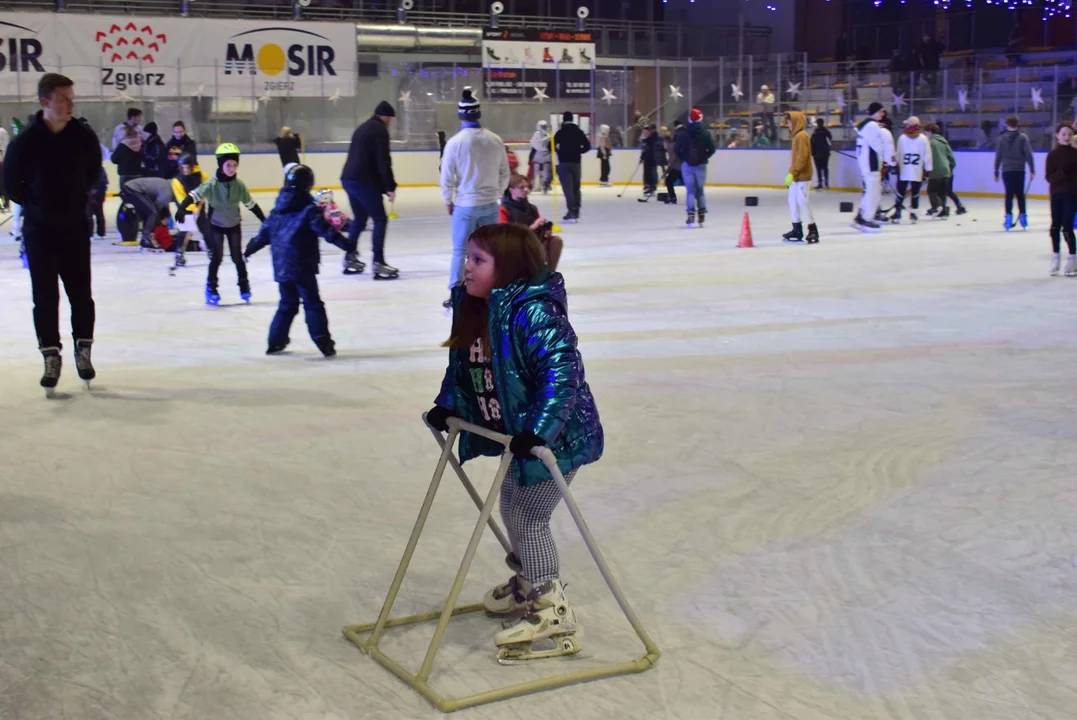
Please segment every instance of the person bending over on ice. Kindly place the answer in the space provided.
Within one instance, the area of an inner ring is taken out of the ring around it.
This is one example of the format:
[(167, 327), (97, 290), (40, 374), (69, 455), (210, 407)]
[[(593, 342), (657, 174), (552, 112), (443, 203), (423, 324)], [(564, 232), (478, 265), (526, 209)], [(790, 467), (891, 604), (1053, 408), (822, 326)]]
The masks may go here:
[[(452, 290), (453, 314), (448, 365), (435, 406), (426, 417), (432, 427), (446, 432), (448, 418), (455, 417), (513, 437), (509, 450), (514, 458), (501, 490), (500, 509), (513, 549), (506, 561), (514, 573), (509, 581), (490, 590), (484, 598), (485, 609), (495, 615), (524, 615), (515, 625), (496, 634), (499, 660), (531, 659), (579, 652), (576, 615), (564, 593), (556, 547), (550, 529), (550, 517), (562, 496), (544, 464), (531, 453), (536, 446), (550, 448), (567, 483), (572, 481), (580, 467), (598, 461), (603, 451), (603, 431), (577, 346), (577, 337), (568, 319), (564, 277), (547, 269), (541, 245), (531, 230), (511, 223), (480, 227), (469, 238), (463, 286)], [(498, 456), (506, 449), (497, 444), (466, 432), (460, 435), (460, 459), (464, 462), (481, 455)], [(531, 644), (551, 639), (557, 644), (553, 650), (542, 651)]]
[(247, 187), (236, 175), (238, 170), (240, 151), (233, 143), (224, 143), (217, 148), (216, 153), (218, 168), (216, 175), (192, 191), (179, 204), (176, 214), (176, 222), (184, 223), (188, 207), (204, 199), (209, 207), (210, 233), (207, 245), (210, 261), (205, 292), (206, 304), (215, 306), (219, 304), (220, 296), (218, 292), (218, 271), (222, 261), (225, 240), (227, 240), (232, 260), (236, 267), (241, 298), (245, 302), (249, 302), (251, 294), (247, 271), (242, 252), (242, 238), (240, 204), (248, 208), (260, 221), (265, 222), (265, 214), (251, 197)]
[(279, 284), (280, 302), (270, 327), (266, 355), (274, 355), (283, 352), (290, 342), (289, 331), (302, 301), (309, 333), (315, 344), (326, 358), (336, 355), (334, 342), (331, 338), (324, 304), (320, 297), (317, 279), (320, 262), (318, 238), (322, 237), (346, 252), (354, 251), (355, 245), (330, 225), (311, 194), (315, 179), (312, 170), (306, 166), (297, 164), (290, 167), (273, 209), (256, 236), (248, 245), (244, 253), (244, 260), (267, 245), (271, 246), (275, 281)]
[(527, 178), (517, 173), (510, 177), (509, 187), (502, 198), (499, 218), (501, 223), (512, 223), (525, 226), (534, 232), (542, 244), (546, 255), (548, 268), (553, 272), (557, 269), (563, 246), (562, 238), (552, 234), (552, 223), (541, 216), (537, 207), (528, 201), (531, 185)]

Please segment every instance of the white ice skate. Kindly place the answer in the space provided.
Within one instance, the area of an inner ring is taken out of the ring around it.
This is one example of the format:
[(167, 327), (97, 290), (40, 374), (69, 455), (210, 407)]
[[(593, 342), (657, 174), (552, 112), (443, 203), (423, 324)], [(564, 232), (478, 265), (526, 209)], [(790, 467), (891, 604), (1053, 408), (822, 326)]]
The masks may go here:
[(1054, 253), (1052, 257), (1050, 269), (1050, 276), (1059, 276), (1060, 272), (1061, 263), (1060, 262), (1060, 256), (1058, 253)]
[(1071, 255), (1068, 258), (1064, 271), (1064, 275), (1067, 277), (1077, 277), (1077, 256)]
[(533, 588), (527, 597), (531, 604), (529, 611), (515, 624), (496, 635), (495, 642), (498, 647), (497, 661), (505, 664), (577, 654), (581, 648), (575, 637), (577, 630), (576, 611), (569, 605), (560, 580), (549, 580)]
[(519, 575), (514, 575), (509, 581), (495, 587), (487, 592), (483, 600), (484, 609), (488, 614), (500, 616), (522, 614), (530, 608), (530, 602), (527, 597), (534, 589), (531, 583)]

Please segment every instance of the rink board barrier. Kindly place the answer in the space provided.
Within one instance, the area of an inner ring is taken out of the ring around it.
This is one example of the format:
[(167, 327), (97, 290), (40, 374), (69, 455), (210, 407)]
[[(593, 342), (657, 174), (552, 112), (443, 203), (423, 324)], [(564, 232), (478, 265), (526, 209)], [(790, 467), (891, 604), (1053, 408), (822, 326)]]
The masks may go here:
[[(455, 606), (484, 531), (488, 525), (507, 554), (512, 551), (511, 545), (493, 516), (493, 509), (512, 461), (508, 447), (512, 438), (454, 418), (448, 419), (449, 431), (447, 436), (430, 426), (424, 413), (422, 418), (441, 448), (441, 454), (414, 527), (378, 618), (375, 622), (343, 627), (343, 633), (348, 640), (424, 697), (443, 713), (584, 682), (644, 671), (654, 666), (661, 654), (625, 598), (585, 522), (551, 451), (545, 447), (534, 448), (533, 453), (549, 470), (585, 543), (613, 596), (647, 651), (638, 659), (562, 674), (457, 698), (443, 696), (428, 683), (434, 661), (449, 622), (455, 616), (484, 610), (482, 603)], [(423, 530), (447, 466), (451, 466), (479, 511), (479, 517), (443, 608), (437, 611), (390, 619), (390, 614)], [(505, 447), (495, 478), (484, 501), (463, 469), (453, 450), (460, 432), (468, 432), (485, 437)], [(379, 643), (386, 629), (436, 620), (438, 623), (419, 671), (413, 674), (379, 649)]]
[[(789, 169), (790, 151), (786, 149), (762, 150), (740, 149), (717, 150), (708, 167), (708, 187), (768, 188), (785, 189), (784, 178)], [(1003, 186), (993, 180), (994, 151), (954, 151), (956, 161), (954, 190), (957, 194), (975, 197), (1003, 197)], [(435, 150), (395, 150), (392, 155), (395, 176), (400, 188), (437, 187), (439, 183), (439, 153)], [(239, 175), (254, 193), (276, 193), (283, 182), (283, 173), (278, 154), (274, 153), (243, 153)], [(340, 175), (347, 152), (307, 152), (306, 162), (314, 171), (319, 187), (340, 190)], [(831, 188), (836, 191), (861, 192), (858, 167), (853, 159), (835, 153), (830, 157)], [(611, 183), (622, 187), (638, 164), (639, 152), (631, 149), (617, 149), (612, 158)], [(1046, 152), (1035, 152), (1036, 175), (1028, 195), (1033, 199), (1049, 199), (1049, 190), (1044, 175)], [(598, 158), (592, 152), (583, 161), (583, 184), (597, 186), (600, 171)], [(105, 166), (110, 178), (110, 190), (115, 191), (119, 184), (114, 165), (106, 161)], [(526, 171), (527, 150), (514, 147), (521, 162), (521, 170)], [(279, 177), (282, 183), (273, 186), (271, 180)]]

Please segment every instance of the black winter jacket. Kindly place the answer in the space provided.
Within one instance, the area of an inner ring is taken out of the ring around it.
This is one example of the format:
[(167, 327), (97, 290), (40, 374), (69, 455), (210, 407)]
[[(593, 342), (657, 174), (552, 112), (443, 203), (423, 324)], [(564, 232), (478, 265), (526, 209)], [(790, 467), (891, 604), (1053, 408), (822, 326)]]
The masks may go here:
[(830, 141), (832, 136), (828, 129), (816, 127), (810, 140), (812, 158), (828, 158), (831, 150)]
[(390, 152), (390, 138), (387, 126), (377, 116), (373, 116), (355, 130), (352, 137), (346, 162), (340, 180), (351, 180), (374, 189), (383, 194), (395, 191), (397, 186), (394, 177)]
[(111, 161), (117, 166), (117, 174), (122, 177), (139, 177), (143, 175), (143, 168), (144, 156), (142, 152), (133, 150), (125, 144), (120, 143), (111, 155)]
[(155, 133), (144, 140), (142, 148), (144, 169), (144, 176), (153, 177), (165, 178), (167, 169), (167, 155), (164, 143), (161, 137)]
[(586, 134), (574, 123), (565, 122), (554, 136), (554, 143), (556, 148), (558, 164), (581, 164), (582, 156), (591, 150), (591, 144)]
[(49, 242), (58, 236), (48, 231), (73, 231), (58, 237), (75, 237), (84, 241), (88, 238), (86, 213), (90, 191), (99, 181), (102, 168), (101, 146), (94, 131), (73, 119), (58, 133), (53, 133), (45, 123), (40, 110), (31, 122), (8, 146), (3, 165), (3, 184), (9, 198), (23, 207), (24, 230), (28, 242)]

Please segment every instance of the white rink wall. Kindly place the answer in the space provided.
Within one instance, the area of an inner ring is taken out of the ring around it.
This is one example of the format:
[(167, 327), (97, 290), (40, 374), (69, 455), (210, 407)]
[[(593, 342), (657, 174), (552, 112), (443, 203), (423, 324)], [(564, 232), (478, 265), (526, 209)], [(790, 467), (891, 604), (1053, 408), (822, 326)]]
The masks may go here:
[[(709, 165), (708, 185), (740, 187), (780, 187), (788, 170), (790, 151), (786, 149), (762, 150), (740, 149), (719, 149)], [(1001, 195), (1002, 186), (993, 182), (993, 151), (956, 151), (955, 190), (958, 194)], [(397, 182), (404, 187), (436, 186), (439, 179), (439, 153), (435, 150), (399, 150), (393, 152), (393, 164)], [(277, 153), (244, 153), (241, 159), (240, 176), (253, 191), (270, 192), (279, 188), (282, 180), (282, 168)], [(306, 162), (314, 171), (320, 187), (339, 188), (339, 177), (347, 152), (308, 152)], [(860, 182), (856, 163), (851, 157), (833, 153), (830, 160), (831, 186), (837, 189), (859, 190)], [(611, 179), (616, 185), (625, 183), (637, 167), (639, 150), (619, 149), (613, 153)], [(1048, 188), (1043, 176), (1046, 153), (1036, 152), (1035, 157), (1037, 173), (1029, 191), (1031, 196), (1047, 198)], [(599, 179), (599, 161), (593, 153), (583, 160), (583, 181), (588, 184), (597, 184)], [(105, 162), (110, 178), (110, 191), (119, 188), (114, 164)], [(527, 148), (513, 145), (522, 163), (526, 164)], [(207, 173), (213, 169), (212, 156), (203, 156)], [(634, 182), (641, 182), (638, 172)]]

